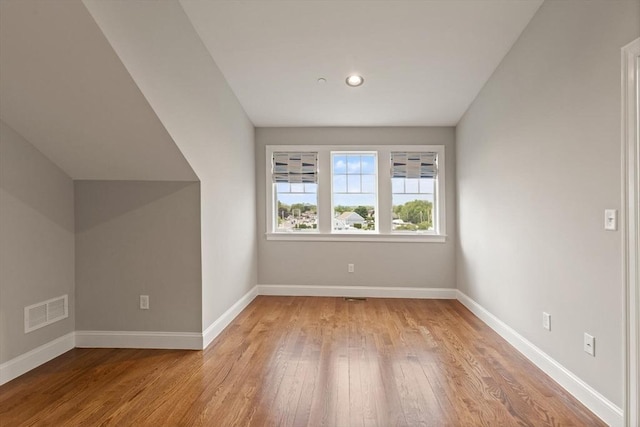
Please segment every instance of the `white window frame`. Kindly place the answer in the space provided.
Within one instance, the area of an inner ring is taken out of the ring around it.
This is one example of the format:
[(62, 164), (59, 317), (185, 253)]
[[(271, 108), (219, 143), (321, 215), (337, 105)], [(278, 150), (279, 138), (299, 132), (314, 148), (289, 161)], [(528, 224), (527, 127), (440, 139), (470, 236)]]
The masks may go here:
[[(423, 242), (442, 243), (446, 241), (446, 203), (445, 190), (446, 162), (444, 145), (267, 145), (265, 154), (266, 178), (265, 206), (266, 214), (266, 240), (306, 241), (322, 241)], [(331, 152), (377, 152), (377, 203), (376, 210), (377, 232), (348, 232), (332, 231), (332, 214), (333, 210), (332, 199), (332, 171)], [(392, 151), (421, 152), (436, 152), (438, 161), (438, 171), (435, 184), (434, 205), (434, 230), (420, 233), (393, 232), (391, 219), (392, 203), (391, 173), (390, 156)], [(274, 152), (318, 152), (318, 228), (315, 232), (306, 231), (302, 233), (276, 231), (274, 212), (275, 195), (272, 178), (272, 160)]]
[[(330, 150), (330, 164), (331, 186), (331, 214), (335, 213), (335, 210), (333, 180), (334, 176), (334, 168), (333, 155), (338, 154), (350, 155), (371, 154), (375, 155), (375, 165), (374, 163), (376, 181), (375, 186), (375, 190), (376, 200), (374, 205), (375, 219), (375, 230), (333, 230), (333, 222), (331, 222), (331, 234), (347, 234), (351, 235), (354, 234), (358, 235), (369, 234), (379, 234), (379, 180), (379, 153), (375, 150), (359, 150), (355, 151), (349, 150)], [(347, 182), (347, 188), (348, 186), (348, 180)]]

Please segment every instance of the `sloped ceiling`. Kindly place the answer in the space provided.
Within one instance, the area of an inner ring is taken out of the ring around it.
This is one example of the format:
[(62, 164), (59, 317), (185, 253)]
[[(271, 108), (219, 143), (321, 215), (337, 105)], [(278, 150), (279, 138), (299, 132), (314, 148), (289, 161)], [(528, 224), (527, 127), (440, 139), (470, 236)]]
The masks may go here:
[(0, 5), (0, 119), (23, 136), (74, 179), (119, 180), (198, 180), (196, 176), (84, 6), (80, 1), (37, 1), (1, 0)]

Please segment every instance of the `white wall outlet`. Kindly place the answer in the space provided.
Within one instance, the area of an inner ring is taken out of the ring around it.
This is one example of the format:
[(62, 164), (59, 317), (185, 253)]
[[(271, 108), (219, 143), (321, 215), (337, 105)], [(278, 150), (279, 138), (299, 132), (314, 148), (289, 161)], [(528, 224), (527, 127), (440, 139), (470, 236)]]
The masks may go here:
[(143, 309), (148, 310), (149, 308), (149, 296), (147, 295), (140, 295), (140, 309)]
[(618, 230), (617, 229), (617, 210), (613, 209), (606, 209), (605, 212), (605, 221), (604, 226), (605, 230), (612, 231)]
[(584, 333), (584, 351), (589, 354), (593, 356), (595, 356), (595, 337), (592, 336), (586, 333)]
[(354, 273), (355, 270), (354, 265), (355, 264), (348, 264), (348, 273)]
[(543, 328), (549, 331), (551, 330), (551, 316), (549, 313), (543, 312)]

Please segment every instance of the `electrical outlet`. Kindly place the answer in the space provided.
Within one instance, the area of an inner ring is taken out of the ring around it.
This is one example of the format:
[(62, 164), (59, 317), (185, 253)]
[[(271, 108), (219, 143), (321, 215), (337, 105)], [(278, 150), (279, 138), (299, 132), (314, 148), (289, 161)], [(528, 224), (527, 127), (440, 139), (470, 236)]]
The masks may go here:
[(140, 309), (148, 310), (149, 308), (149, 296), (147, 295), (140, 295)]
[(549, 331), (551, 330), (551, 316), (549, 313), (543, 312), (543, 328)]
[(348, 264), (348, 273), (354, 273), (355, 269), (354, 268), (354, 264)]
[(584, 333), (584, 351), (589, 354), (595, 357), (595, 337), (592, 336), (586, 333)]

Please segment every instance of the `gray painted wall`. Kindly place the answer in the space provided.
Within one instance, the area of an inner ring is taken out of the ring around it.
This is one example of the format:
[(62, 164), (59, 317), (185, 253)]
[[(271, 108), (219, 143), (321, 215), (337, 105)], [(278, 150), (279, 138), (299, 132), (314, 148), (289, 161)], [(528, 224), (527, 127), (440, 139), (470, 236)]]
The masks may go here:
[[(200, 189), (199, 182), (93, 181), (75, 181), (76, 271), (76, 330), (200, 332), (201, 324)], [(150, 295), (150, 310), (139, 309), (140, 294)]]
[[(0, 364), (74, 330), (75, 315), (74, 308), (74, 197), (72, 180), (33, 146), (0, 120)], [(24, 307), (36, 303), (60, 296), (68, 293), (69, 317), (63, 320), (28, 333), (24, 334)]]
[[(258, 284), (322, 285), (449, 288), (455, 287), (455, 179), (454, 150), (455, 130), (451, 127), (430, 128), (424, 127), (382, 127), (378, 128), (256, 128), (256, 165), (258, 236)], [(446, 206), (448, 239), (446, 243), (333, 242), (311, 242), (267, 241), (265, 237), (266, 228), (265, 185), (265, 145), (284, 145), (288, 144), (331, 145), (388, 145), (445, 144), (446, 170)], [(355, 263), (355, 273), (347, 273), (347, 263)]]
[(256, 242), (256, 201), (254, 159), (254, 128), (226, 81), (185, 14), (178, 2), (107, 2), (84, 0), (85, 4), (142, 92), (201, 181), (202, 269), (202, 329), (207, 328), (256, 284), (257, 259)]
[[(622, 406), (623, 377), (623, 287), (621, 279), (621, 234), (603, 230), (604, 208), (620, 209), (621, 198), (620, 121), (620, 48), (640, 35), (640, 3), (636, 1), (567, 1), (546, 1), (460, 122), (457, 131), (458, 224), (457, 277), (459, 288), (617, 405)], [(596, 358), (589, 356), (582, 349), (584, 331), (596, 336)], [(552, 332), (542, 329), (542, 311), (552, 314)]]

